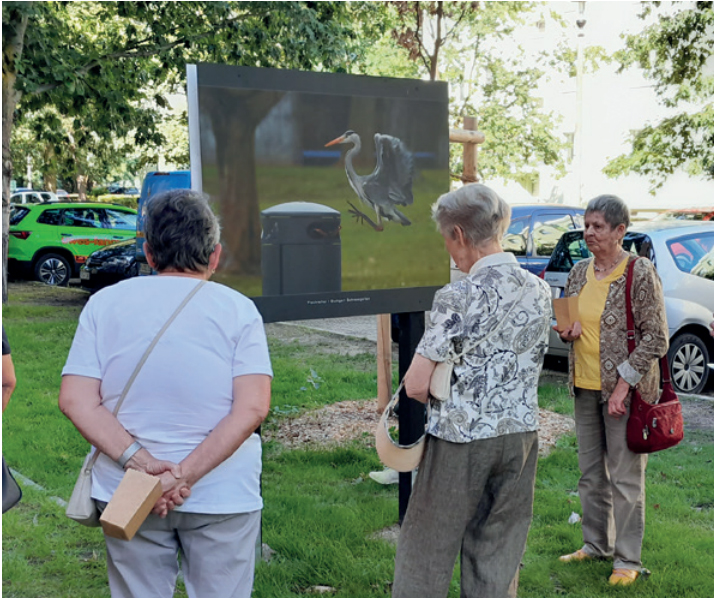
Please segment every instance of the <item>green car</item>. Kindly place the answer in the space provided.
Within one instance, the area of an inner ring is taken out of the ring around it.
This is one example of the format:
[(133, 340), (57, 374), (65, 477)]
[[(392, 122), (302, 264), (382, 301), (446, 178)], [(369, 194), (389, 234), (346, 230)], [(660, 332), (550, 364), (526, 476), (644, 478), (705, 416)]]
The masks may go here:
[(77, 275), (80, 267), (91, 253), (102, 247), (125, 240), (135, 238), (137, 213), (134, 209), (118, 205), (95, 203), (46, 203), (18, 205), (13, 207), (10, 217), (8, 256), (8, 268), (16, 274), (33, 277), (37, 280), (52, 285), (67, 285), (71, 277)]

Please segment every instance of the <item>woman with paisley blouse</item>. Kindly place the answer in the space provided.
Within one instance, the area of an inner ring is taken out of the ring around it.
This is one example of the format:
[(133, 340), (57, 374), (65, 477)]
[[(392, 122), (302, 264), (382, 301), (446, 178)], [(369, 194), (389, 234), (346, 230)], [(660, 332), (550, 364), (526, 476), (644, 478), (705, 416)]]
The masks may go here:
[(515, 597), (520, 564), (531, 519), (538, 444), (537, 385), (547, 343), (551, 313), (550, 289), (545, 282), (520, 267), (513, 255), (502, 251), (501, 240), (510, 220), (510, 208), (494, 191), (480, 184), (471, 184), (439, 197), (432, 212), (447, 249), (459, 269), (467, 275), (462, 280), (447, 285), (435, 295), (429, 323), (405, 378), (406, 393), (422, 403), (429, 400), (429, 381), (437, 362), (455, 361), (450, 398), (442, 402), (432, 400), (425, 454), (419, 469), (401, 531), (397, 551), (393, 597), (446, 597), (457, 556), (461, 551), (461, 597)]
[(622, 248), (622, 241), (630, 221), (627, 205), (617, 196), (603, 195), (590, 201), (586, 209), (584, 239), (594, 258), (579, 261), (570, 272), (565, 290), (565, 296), (578, 296), (580, 321), (559, 332), (562, 339), (572, 343), (569, 358), (570, 389), (575, 398), (575, 416), (580, 476), (579, 487), (582, 509), (583, 547), (559, 558), (565, 563), (594, 559), (613, 559), (613, 572), (609, 580), (610, 585), (630, 585), (642, 574), (641, 552), (644, 533), (646, 455), (635, 454), (628, 449), (626, 438), (630, 391), (636, 384), (645, 402), (655, 403), (659, 395), (659, 358), (667, 352), (668, 332), (661, 281), (649, 259), (637, 259), (633, 269), (632, 308), (635, 322), (636, 350), (628, 355), (625, 292), (626, 272), (630, 261), (636, 259)]

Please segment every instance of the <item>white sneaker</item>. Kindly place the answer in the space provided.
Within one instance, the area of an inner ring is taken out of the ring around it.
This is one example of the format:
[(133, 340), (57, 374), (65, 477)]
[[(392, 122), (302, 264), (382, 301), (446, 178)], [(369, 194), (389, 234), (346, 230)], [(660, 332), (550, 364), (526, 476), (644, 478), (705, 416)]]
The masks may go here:
[(384, 485), (397, 484), (399, 481), (399, 472), (391, 468), (385, 467), (383, 471), (377, 471), (369, 473), (369, 477), (376, 482)]

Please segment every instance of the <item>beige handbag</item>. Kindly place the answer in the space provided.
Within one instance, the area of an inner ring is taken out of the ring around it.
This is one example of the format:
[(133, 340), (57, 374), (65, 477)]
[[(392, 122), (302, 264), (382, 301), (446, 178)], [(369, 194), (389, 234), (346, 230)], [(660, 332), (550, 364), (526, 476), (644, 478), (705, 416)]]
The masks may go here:
[(383, 464), (399, 472), (409, 472), (416, 468), (421, 461), (425, 448), (426, 430), (430, 413), (430, 407), (427, 402), (427, 415), (424, 432), (419, 440), (409, 445), (402, 445), (393, 439), (389, 431), (389, 418), (395, 415), (394, 410), (399, 401), (400, 392), (404, 385), (402, 381), (381, 416), (376, 429), (376, 450)]
[[(99, 519), (100, 514), (91, 495), (92, 485), (91, 471), (100, 453), (97, 449), (93, 454), (86, 456), (65, 512), (66, 516), (83, 525), (90, 527), (100, 527)], [(187, 296), (157, 334), (145, 352), (128, 381), (113, 412), (115, 418), (127, 394), (143, 365), (163, 334), (185, 306), (190, 300), (207, 281), (201, 281)]]
[(456, 361), (448, 360), (437, 364), (433, 371), (430, 379), (429, 392), (431, 397), (440, 401), (444, 401), (450, 398), (452, 379), (454, 368)]

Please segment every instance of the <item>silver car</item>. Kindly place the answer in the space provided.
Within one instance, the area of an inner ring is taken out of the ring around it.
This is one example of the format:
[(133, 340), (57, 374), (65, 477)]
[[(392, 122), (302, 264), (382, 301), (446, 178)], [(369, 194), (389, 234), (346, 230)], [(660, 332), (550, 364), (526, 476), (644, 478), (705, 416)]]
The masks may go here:
[[(706, 387), (711, 370), (706, 365), (714, 359), (714, 340), (709, 333), (709, 324), (712, 320), (714, 311), (714, 222), (670, 221), (651, 221), (634, 223), (626, 234), (623, 245), (626, 250), (652, 260), (662, 280), (670, 338), (670, 347), (668, 355), (673, 383), (677, 391), (684, 393), (699, 393)], [(554, 299), (562, 296), (569, 271), (577, 261), (591, 256), (584, 241), (582, 229), (565, 233), (557, 245), (543, 274), (551, 288)], [(551, 330), (548, 354), (555, 356), (568, 356), (568, 346)]]

